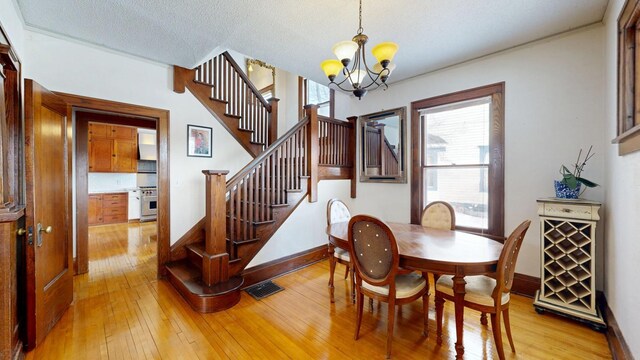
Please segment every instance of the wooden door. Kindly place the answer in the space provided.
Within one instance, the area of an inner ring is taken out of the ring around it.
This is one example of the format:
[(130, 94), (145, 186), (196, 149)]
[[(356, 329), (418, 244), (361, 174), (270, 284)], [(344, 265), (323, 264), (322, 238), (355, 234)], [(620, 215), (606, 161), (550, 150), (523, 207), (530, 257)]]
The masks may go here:
[(91, 138), (89, 141), (89, 172), (111, 172), (113, 168), (115, 160), (115, 156), (113, 146), (113, 140), (104, 138)]
[(115, 139), (113, 143), (115, 158), (114, 157), (115, 162), (113, 167), (113, 171), (118, 172), (137, 172), (137, 143), (134, 141), (126, 140), (119, 140)]
[(26, 289), (27, 294), (26, 315), (26, 347), (31, 349), (41, 343), (49, 331), (57, 322), (69, 306), (73, 298), (73, 277), (70, 216), (69, 185), (69, 157), (68, 147), (71, 129), (67, 122), (67, 106), (63, 100), (34, 81), (25, 79), (25, 168), (27, 205), (26, 210), (26, 225), (28, 230), (26, 252)]

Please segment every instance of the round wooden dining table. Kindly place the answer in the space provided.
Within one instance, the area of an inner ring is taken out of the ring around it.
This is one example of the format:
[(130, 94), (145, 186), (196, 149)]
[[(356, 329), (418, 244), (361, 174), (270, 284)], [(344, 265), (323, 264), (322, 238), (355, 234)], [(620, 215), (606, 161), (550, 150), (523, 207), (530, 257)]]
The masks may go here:
[[(399, 250), (400, 260), (399, 265), (404, 268), (439, 274), (446, 274), (453, 275), (455, 305), (456, 339), (456, 359), (461, 359), (464, 353), (463, 338), (463, 330), (465, 283), (464, 277), (470, 275), (486, 275), (495, 273), (499, 257), (503, 246), (498, 242), (481, 236), (459, 231), (443, 230), (428, 228), (419, 225), (396, 223), (387, 223), (396, 238)], [(328, 225), (326, 232), (332, 245), (347, 250), (348, 248), (348, 222), (341, 222)]]

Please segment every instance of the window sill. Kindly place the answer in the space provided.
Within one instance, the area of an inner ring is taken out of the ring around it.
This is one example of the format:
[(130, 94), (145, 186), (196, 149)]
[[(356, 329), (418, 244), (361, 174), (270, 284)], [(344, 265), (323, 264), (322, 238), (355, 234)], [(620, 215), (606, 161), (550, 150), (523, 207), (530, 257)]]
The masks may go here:
[(640, 125), (637, 125), (632, 128), (626, 131), (611, 141), (612, 144), (618, 144), (618, 152), (619, 156), (626, 155), (636, 151), (640, 150)]

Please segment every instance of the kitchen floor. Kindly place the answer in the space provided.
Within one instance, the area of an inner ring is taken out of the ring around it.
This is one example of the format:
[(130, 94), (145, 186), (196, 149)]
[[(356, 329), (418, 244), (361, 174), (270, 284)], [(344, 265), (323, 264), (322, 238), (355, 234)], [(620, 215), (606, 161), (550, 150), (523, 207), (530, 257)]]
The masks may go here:
[(154, 271), (151, 275), (154, 280), (155, 276), (157, 245), (157, 225), (156, 221), (148, 222), (136, 222), (117, 224), (90, 226), (88, 239), (89, 247), (89, 276), (98, 278), (106, 273), (115, 272), (129, 273), (132, 269), (152, 267)]

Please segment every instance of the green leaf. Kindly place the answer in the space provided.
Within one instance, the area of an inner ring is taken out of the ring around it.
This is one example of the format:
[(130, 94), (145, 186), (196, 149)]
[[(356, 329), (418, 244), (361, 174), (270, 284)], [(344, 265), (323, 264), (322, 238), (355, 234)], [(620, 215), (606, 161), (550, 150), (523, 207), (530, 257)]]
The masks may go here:
[(599, 185), (586, 179), (579, 177), (578, 176), (577, 181), (578, 181), (585, 185), (585, 186), (593, 188), (594, 187), (599, 186)]
[(566, 185), (572, 190), (574, 190), (578, 185), (578, 181), (574, 175), (572, 174), (565, 174), (563, 179), (562, 182)]
[(566, 166), (562, 165), (562, 168), (561, 168), (563, 176), (569, 175), (573, 175), (572, 173)]

